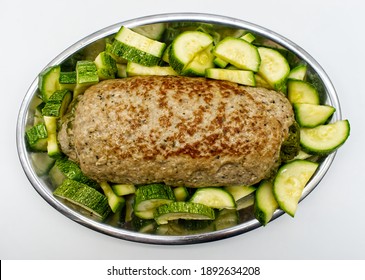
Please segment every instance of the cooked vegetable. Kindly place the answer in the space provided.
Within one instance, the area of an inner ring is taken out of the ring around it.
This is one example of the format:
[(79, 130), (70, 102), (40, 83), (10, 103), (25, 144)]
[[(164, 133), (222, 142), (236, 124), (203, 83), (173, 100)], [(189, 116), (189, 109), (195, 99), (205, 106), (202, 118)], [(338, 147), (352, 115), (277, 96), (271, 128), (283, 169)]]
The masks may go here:
[(61, 68), (58, 64), (54, 66), (50, 66), (40, 73), (38, 83), (38, 87), (40, 91), (42, 100), (47, 101), (48, 99), (54, 92), (55, 91), (59, 89), (59, 80)]
[(76, 85), (76, 80), (77, 82), (76, 75), (76, 71), (72, 71), (68, 72), (61, 72), (59, 77), (59, 81), (60, 89), (62, 90), (66, 89), (72, 91), (73, 91)]
[(320, 103), (319, 95), (317, 90), (314, 86), (307, 82), (299, 80), (288, 80), (287, 84), (288, 98), (292, 104), (301, 103), (312, 104), (319, 105)]
[(107, 52), (103, 51), (104, 52), (99, 53), (94, 62), (96, 66), (99, 79), (100, 80), (108, 79), (112, 79), (115, 78), (115, 75), (117, 71), (117, 67), (116, 62)]
[(236, 205), (235, 201), (232, 195), (228, 192), (220, 188), (201, 188), (197, 190), (196, 190), (192, 197), (191, 196), (190, 202), (203, 204), (212, 208), (222, 209), (224, 208), (233, 209), (237, 206)]
[(213, 39), (210, 35), (199, 31), (186, 31), (177, 36), (172, 43), (169, 54), (169, 62), (171, 66), (177, 73), (182, 74), (185, 72), (186, 68), (194, 59), (200, 52), (212, 45)]
[(219, 58), (230, 63), (240, 69), (245, 70), (250, 70), (256, 72), (258, 71), (261, 62), (261, 58), (258, 51), (256, 47), (246, 41), (242, 39), (230, 37), (226, 37), (226, 38), (219, 42), (213, 51), (213, 54)]
[(348, 120), (341, 120), (334, 123), (323, 125), (318, 126), (313, 128), (301, 128), (300, 133), (300, 143), (304, 150), (312, 154), (321, 155), (326, 155), (336, 150), (346, 141), (350, 134), (350, 125)]
[(274, 187), (273, 189), (275, 198), (278, 203), (279, 207), (291, 216), (294, 217), (297, 207), (299, 201), (302, 194), (303, 190), (307, 183), (311, 178), (314, 174), (318, 167), (318, 163), (305, 160), (294, 160), (284, 165), (280, 168), (274, 181)]
[(110, 52), (118, 58), (124, 59), (146, 66), (154, 66), (158, 64), (163, 54), (166, 44), (146, 37), (135, 32), (123, 26), (118, 32), (115, 36), (115, 39), (111, 47)]
[(252, 86), (256, 85), (254, 73), (252, 71), (244, 70), (235, 70), (225, 69), (211, 68), (206, 70), (206, 77), (208, 78), (221, 80), (225, 80), (233, 82), (244, 85)]
[(91, 85), (99, 82), (99, 78), (97, 68), (95, 63), (91, 61), (78, 61), (76, 65), (76, 85), (74, 91), (74, 97), (75, 97), (79, 94), (81, 94)]
[(47, 147), (48, 135), (46, 127), (43, 123), (41, 123), (34, 126), (27, 130), (25, 135), (26, 135), (27, 142), (32, 151), (47, 151)]
[(254, 213), (254, 214), (256, 218), (261, 224), (265, 226), (271, 219), (273, 215), (273, 214), (278, 207), (278, 204), (274, 196), (273, 189), (273, 184), (269, 181), (262, 181), (259, 187), (257, 188), (255, 196)]
[(301, 127), (315, 127), (319, 125), (325, 124), (330, 117), (332, 116), (336, 109), (334, 107), (327, 105), (304, 104), (300, 103), (294, 103), (293, 106), (295, 114), (296, 119), (298, 123)]
[(134, 194), (136, 191), (136, 187), (132, 184), (114, 184), (111, 186), (115, 194), (117, 194), (119, 196), (123, 196), (131, 194)]
[(288, 161), (292, 159), (299, 153), (300, 149), (300, 129), (297, 123), (294, 123), (293, 125), (289, 127), (289, 134), (287, 138), (283, 143), (281, 147), (280, 154), (280, 159), (283, 163)]
[(67, 90), (57, 90), (51, 95), (42, 110), (42, 115), (45, 116), (58, 117), (58, 118), (63, 116), (67, 109), (72, 99), (72, 95), (71, 91)]
[(165, 204), (172, 203), (170, 202), (176, 201), (171, 187), (164, 184), (151, 184), (149, 185), (144, 185), (137, 188), (135, 195), (135, 200), (134, 211), (136, 216), (143, 218), (153, 218), (153, 214), (155, 209), (159, 206)]
[(168, 66), (146, 66), (132, 62), (128, 62), (126, 69), (126, 72), (127, 76), (131, 76), (152, 75), (157, 75), (161, 76), (170, 75), (177, 75), (177, 74), (173, 69), (172, 67)]
[(287, 78), (289, 79), (304, 80), (306, 76), (307, 70), (307, 65), (301, 64), (290, 70), (290, 72)]
[(49, 156), (54, 157), (58, 157), (62, 155), (62, 152), (59, 146), (57, 138), (57, 117), (49, 116), (44, 116), (45, 126), (46, 126), (48, 138), (47, 139), (47, 151)]
[(199, 203), (187, 202), (174, 202), (157, 207), (154, 214), (154, 218), (158, 225), (169, 223), (168, 221), (180, 219), (185, 219), (190, 220), (188, 219), (199, 220), (214, 220), (215, 216), (213, 209), (205, 205)]
[(186, 201), (189, 195), (189, 193), (186, 187), (177, 187), (173, 188), (173, 190), (176, 201)]
[(49, 175), (52, 185), (56, 187), (62, 184), (65, 179), (69, 179), (83, 183), (91, 187), (97, 189), (101, 189), (98, 183), (84, 175), (81, 170), (79, 166), (74, 162), (63, 157), (57, 159), (54, 165), (51, 169)]
[(122, 197), (115, 194), (112, 189), (108, 183), (104, 181), (105, 182), (101, 182), (100, 185), (104, 193), (108, 200), (108, 203), (112, 211), (115, 213), (122, 209), (124, 207), (125, 203), (125, 199)]
[(104, 219), (109, 215), (110, 211), (110, 206), (109, 208), (107, 197), (96, 190), (82, 183), (68, 179), (67, 179), (58, 187), (57, 187), (53, 193), (56, 196), (67, 200), (89, 211), (96, 216), (102, 219)]
[(261, 60), (260, 66), (258, 70), (258, 74), (266, 80), (271, 87), (277, 90), (281, 90), (285, 83), (286, 79), (289, 74), (290, 70), (289, 64), (285, 58), (281, 53), (274, 49), (262, 47), (259, 47), (258, 50)]

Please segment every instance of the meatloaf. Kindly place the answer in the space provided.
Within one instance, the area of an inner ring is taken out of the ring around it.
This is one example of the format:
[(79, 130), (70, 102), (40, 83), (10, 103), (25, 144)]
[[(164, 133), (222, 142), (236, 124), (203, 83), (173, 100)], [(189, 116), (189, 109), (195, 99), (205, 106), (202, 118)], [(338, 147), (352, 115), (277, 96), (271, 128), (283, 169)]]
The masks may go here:
[(80, 165), (83, 172), (94, 180), (114, 183), (141, 184), (160, 182), (175, 186), (203, 187), (207, 186), (252, 185), (269, 176), (278, 166), (281, 145), (288, 135), (288, 129), (294, 120), (292, 108), (286, 97), (282, 93), (263, 88), (245, 87), (231, 82), (179, 76), (141, 76), (121, 79), (106, 80), (90, 87), (79, 99), (75, 107), (64, 120), (58, 138), (63, 152)]

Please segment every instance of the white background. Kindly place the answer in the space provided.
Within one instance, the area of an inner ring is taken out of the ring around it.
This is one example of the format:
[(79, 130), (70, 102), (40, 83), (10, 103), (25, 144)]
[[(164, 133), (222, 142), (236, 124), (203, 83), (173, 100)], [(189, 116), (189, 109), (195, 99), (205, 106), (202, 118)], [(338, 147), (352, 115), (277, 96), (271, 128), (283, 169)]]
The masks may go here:
[[(0, 202), (0, 259), (365, 259), (365, 199), (364, 130), (365, 94), (364, 90), (365, 74), (364, 68), (365, 62), (364, 50), (365, 2), (361, 0), (333, 1), (294, 1), (290, 0), (262, 1), (213, 0), (205, 1), (192, 0), (176, 1), (167, 0), (99, 1), (48, 1), (34, 0), (30, 1), (0, 0), (1, 62), (0, 70), (2, 107), (0, 111), (2, 123), (1, 128), (0, 146), (3, 155), (1, 159)], [(46, 64), (66, 48), (91, 33), (107, 26), (137, 17), (168, 12), (203, 12), (239, 18), (271, 29), (298, 44), (313, 56), (324, 68), (337, 90), (342, 107), (343, 117), (350, 120), (352, 127), (351, 137), (339, 151), (329, 171), (320, 184), (300, 205), (295, 218), (284, 215), (267, 226), (236, 237), (210, 243), (182, 246), (162, 246), (142, 244), (121, 240), (98, 233), (71, 221), (48, 205), (35, 191), (25, 176), (18, 159), (15, 141), (15, 130), (18, 111), (27, 89)]]

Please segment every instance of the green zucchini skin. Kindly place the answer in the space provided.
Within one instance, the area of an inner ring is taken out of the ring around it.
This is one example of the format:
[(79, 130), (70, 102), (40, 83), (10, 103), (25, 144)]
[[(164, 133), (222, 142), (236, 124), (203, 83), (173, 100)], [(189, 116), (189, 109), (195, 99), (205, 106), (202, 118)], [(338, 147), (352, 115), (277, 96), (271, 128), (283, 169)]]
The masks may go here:
[(65, 179), (61, 185), (54, 190), (53, 194), (58, 197), (62, 198), (89, 211), (95, 215), (103, 220), (110, 214), (111, 210), (109, 206), (107, 197), (96, 190), (84, 184), (70, 179)]
[(36, 125), (35, 125), (26, 131), (26, 140), (31, 150), (40, 152), (47, 151), (47, 143), (48, 135), (46, 127), (44, 123), (40, 123)]

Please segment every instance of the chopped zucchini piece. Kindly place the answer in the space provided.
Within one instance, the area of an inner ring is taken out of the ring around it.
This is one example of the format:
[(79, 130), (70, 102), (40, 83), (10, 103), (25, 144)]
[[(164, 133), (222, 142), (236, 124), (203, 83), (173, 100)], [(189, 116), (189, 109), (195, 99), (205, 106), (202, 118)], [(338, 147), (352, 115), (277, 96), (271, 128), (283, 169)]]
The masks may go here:
[(108, 183), (104, 181), (105, 182), (101, 182), (100, 185), (102, 189), (108, 200), (108, 203), (112, 211), (115, 213), (122, 209), (123, 208), (125, 204), (125, 200), (123, 197), (119, 196), (116, 195), (113, 191), (111, 187)]
[(72, 93), (68, 90), (58, 90), (53, 93), (49, 98), (42, 110), (42, 115), (45, 116), (51, 116), (59, 118), (63, 116), (72, 100)]
[(307, 65), (301, 64), (292, 69), (291, 70), (288, 76), (288, 79), (305, 80), (305, 79), (307, 72)]
[(45, 125), (46, 127), (48, 136), (47, 141), (47, 151), (49, 156), (52, 157), (58, 157), (62, 155), (62, 153), (58, 143), (57, 136), (57, 119), (56, 117), (48, 116), (44, 116)]
[(47, 151), (47, 147), (48, 135), (47, 130), (45, 124), (41, 123), (34, 126), (27, 130), (25, 135), (26, 135), (27, 142), (29, 146), (32, 151)]
[(76, 71), (72, 71), (70, 72), (61, 72), (60, 75), (59, 79), (60, 89), (62, 90), (66, 89), (72, 91), (73, 91), (76, 85)]
[(177, 75), (177, 74), (173, 69), (172, 67), (168, 66), (146, 66), (132, 62), (128, 62), (126, 70), (127, 76), (149, 75), (156, 75), (160, 76), (173, 75)]
[(223, 188), (230, 193), (233, 197), (236, 202), (241, 199), (255, 192), (256, 188), (252, 186), (240, 185), (236, 185), (238, 186), (228, 186)]
[(132, 184), (115, 184), (111, 186), (115, 194), (119, 195), (117, 196), (122, 196), (132, 194), (134, 194), (136, 190), (136, 187)]
[(99, 82), (99, 78), (97, 68), (95, 63), (91, 61), (87, 61), (83, 60), (81, 61), (77, 61), (76, 68), (76, 85), (74, 91), (74, 98), (78, 95), (83, 93), (88, 87)]
[(117, 70), (116, 76), (119, 78), (123, 78), (127, 77), (127, 73), (126, 68), (127, 70), (127, 65), (125, 64), (118, 63), (116, 64)]
[(277, 90), (282, 90), (283, 87), (290, 72), (290, 68), (288, 63), (285, 57), (278, 51), (274, 49), (262, 47), (259, 47), (258, 50), (261, 58), (261, 62), (260, 66), (258, 70), (258, 74), (266, 80), (270, 86)]
[(289, 100), (292, 104), (297, 103), (302, 103), (319, 105), (320, 104), (320, 100), (319, 95), (317, 90), (314, 86), (307, 82), (299, 80), (293, 80), (289, 79), (287, 83), (288, 97)]
[(206, 70), (206, 77), (208, 78), (221, 80), (225, 80), (248, 86), (254, 86), (256, 85), (254, 73), (252, 71), (244, 70), (218, 69), (220, 68), (211, 68)]
[(303, 150), (311, 154), (318, 155), (326, 155), (334, 151), (340, 147), (346, 141), (350, 134), (350, 124), (348, 120), (340, 120), (330, 124), (322, 125), (312, 128), (301, 128), (300, 133), (300, 142)]
[(264, 226), (270, 221), (275, 211), (278, 207), (278, 204), (275, 198), (273, 191), (273, 184), (269, 181), (264, 181), (266, 180), (262, 181), (257, 189), (255, 197), (254, 210), (254, 214), (257, 220)]
[(246, 41), (242, 39), (231, 37), (227, 37), (219, 42), (213, 51), (213, 54), (219, 58), (235, 66), (240, 69), (245, 70), (250, 70), (256, 72), (258, 71), (260, 66), (261, 60), (260, 56), (256, 47)]
[(98, 75), (100, 80), (111, 79), (115, 78), (115, 75), (118, 69), (117, 68), (116, 62), (108, 53), (104, 51), (100, 53), (99, 53), (94, 62), (96, 66)]
[(57, 159), (54, 165), (51, 169), (49, 175), (52, 185), (56, 187), (62, 184), (63, 181), (68, 178), (82, 183), (87, 185), (93, 188), (98, 189), (100, 188), (99, 184), (95, 181), (91, 179), (84, 175), (79, 166), (74, 162), (64, 157)]
[(254, 35), (253, 34), (248, 32), (248, 33), (245, 34), (240, 37), (240, 39), (242, 39), (248, 42), (249, 43), (251, 43), (256, 39)]
[(46, 102), (51, 95), (57, 90), (60, 89), (59, 83), (59, 79), (61, 70), (61, 68), (58, 64), (54, 66), (50, 66), (40, 73), (38, 81), (38, 87), (40, 91), (42, 100)]
[(215, 230), (221, 230), (227, 228), (232, 227), (238, 224), (238, 214), (236, 210), (234, 209), (222, 209), (218, 214), (214, 222)]
[(191, 76), (205, 76), (205, 73), (206, 69), (213, 68), (214, 66), (214, 56), (211, 51), (212, 51), (213, 45), (211, 44), (206, 48), (201, 51), (197, 54), (196, 55), (191, 62), (187, 64), (183, 70), (183, 71), (182, 75)]
[(315, 127), (319, 125), (325, 124), (330, 117), (332, 116), (335, 111), (335, 108), (331, 106), (327, 105), (304, 104), (300, 103), (294, 103), (293, 106), (295, 114), (296, 119), (298, 123), (301, 127)]
[(42, 176), (48, 174), (48, 173), (54, 164), (55, 163), (55, 159), (50, 157), (49, 156), (47, 153), (41, 152), (35, 152), (31, 154), (32, 163), (35, 171), (38, 176)]
[(185, 71), (187, 66), (192, 62), (196, 55), (208, 47), (213, 43), (213, 38), (208, 34), (198, 31), (185, 31), (177, 36), (174, 40), (171, 45), (169, 56), (169, 62), (171, 66), (177, 73), (181, 74)]
[(146, 218), (146, 216), (138, 213), (149, 213), (152, 219), (153, 217), (153, 212), (155, 208), (163, 204), (172, 203), (170, 202), (176, 201), (171, 187), (164, 184), (151, 184), (149, 185), (144, 185), (137, 188), (135, 195), (135, 203), (134, 207), (135, 215)]
[(176, 201), (186, 201), (189, 195), (189, 193), (186, 187), (180, 186), (182, 187), (177, 187), (173, 188), (174, 196), (175, 194)]
[(139, 34), (149, 38), (153, 40), (159, 40), (161, 39), (166, 27), (166, 24), (164, 23), (154, 23), (156, 24), (152, 24), (140, 26), (138, 27), (132, 28), (133, 31)]
[(36, 124), (44, 123), (43, 115), (42, 114), (42, 110), (45, 105), (45, 102), (41, 102), (35, 109), (33, 120), (33, 125), (38, 125)]
[(290, 162), (283, 165), (279, 170), (274, 181), (274, 185), (273, 189), (275, 198), (280, 208), (291, 216), (294, 217), (296, 210), (304, 188), (313, 175), (317, 169), (319, 164), (315, 162), (313, 162), (306, 160), (295, 160)]
[(53, 193), (56, 196), (64, 199), (89, 211), (96, 216), (102, 219), (104, 219), (109, 215), (110, 211), (110, 206), (109, 208), (107, 197), (96, 190), (82, 183), (68, 179), (67, 179), (58, 187), (57, 187)]
[(146, 66), (152, 66), (157, 65), (160, 61), (164, 51), (166, 44), (149, 38), (139, 34), (123, 26), (122, 26), (116, 35), (113, 43), (111, 47), (110, 51), (114, 56)]
[(203, 204), (209, 207), (214, 208), (221, 209), (225, 208), (232, 209), (236, 208), (236, 204), (234, 199), (232, 195), (228, 192), (223, 189), (219, 188), (213, 188), (205, 187), (207, 188), (203, 188), (197, 189), (189, 201), (194, 203), (198, 203)]
[(214, 220), (215, 214), (213, 209), (205, 205), (199, 203), (187, 202), (171, 202), (171, 203), (159, 206), (155, 210), (154, 216), (155, 220), (158, 225), (167, 224), (168, 221), (180, 219), (193, 220)]

